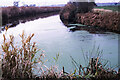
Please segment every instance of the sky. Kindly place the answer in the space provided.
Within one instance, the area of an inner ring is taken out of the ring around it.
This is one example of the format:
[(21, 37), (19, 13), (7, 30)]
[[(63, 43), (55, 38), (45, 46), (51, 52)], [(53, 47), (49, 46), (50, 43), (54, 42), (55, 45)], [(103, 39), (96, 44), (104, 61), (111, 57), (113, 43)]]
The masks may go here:
[(9, 6), (13, 5), (13, 2), (15, 1), (19, 1), (20, 6), (21, 5), (26, 4), (30, 4), (43, 5), (48, 5), (61, 4), (66, 4), (69, 0), (0, 0), (0, 6), (6, 5)]
[[(20, 6), (24, 4), (29, 4), (27, 5), (31, 4), (42, 5), (40, 6), (46, 5), (50, 5), (61, 4), (65, 4), (70, 0), (0, 0), (0, 6), (13, 6), (13, 2), (16, 1), (20, 1), (19, 4)], [(119, 2), (119, 0), (95, 0), (95, 2), (99, 3), (97, 2), (101, 3), (112, 2)], [(82, 1), (80, 0), (74, 0), (76, 1)], [(81, 0), (83, 1), (85, 0)], [(73, 1), (73, 0), (72, 0), (72, 1)]]

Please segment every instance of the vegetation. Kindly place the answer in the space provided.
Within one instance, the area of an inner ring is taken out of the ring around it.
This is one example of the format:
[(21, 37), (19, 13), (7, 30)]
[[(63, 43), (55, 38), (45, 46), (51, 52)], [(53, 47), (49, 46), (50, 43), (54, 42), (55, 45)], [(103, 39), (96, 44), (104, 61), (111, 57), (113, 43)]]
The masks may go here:
[[(58, 14), (61, 9), (61, 7), (17, 7), (13, 6), (11, 7), (2, 7), (2, 20), (3, 18), (2, 23), (4, 25), (9, 23), (13, 23), (15, 21), (20, 19), (24, 17), (34, 17), (41, 14), (41, 16), (44, 12), (44, 14), (47, 13), (53, 13), (58, 12)], [(17, 23), (16, 21), (15, 23)]]
[(22, 42), (21, 46), (16, 46), (14, 43), (14, 36), (12, 35), (10, 35), (10, 39), (8, 42), (7, 40), (4, 34), (3, 33), (4, 41), (2, 45), (2, 49), (4, 53), (2, 64), (3, 77), (6, 78), (10, 79), (21, 78), (32, 78), (33, 76), (32, 70), (34, 67), (35, 63), (42, 63), (41, 57), (43, 57), (43, 54), (40, 55), (40, 58), (36, 59), (36, 57), (34, 60), (35, 54), (39, 51), (36, 47), (36, 43), (35, 42), (31, 44), (31, 42), (30, 42), (32, 38), (35, 35), (33, 34), (31, 35), (26, 38), (24, 34), (24, 31), (21, 36), (20, 34), (21, 40), (22, 38), (21, 42)]
[(93, 12), (85, 13), (86, 14), (80, 13), (76, 14), (76, 18), (75, 22), (76, 21), (75, 23), (71, 25), (71, 23), (67, 25), (68, 27), (71, 26), (75, 26), (75, 28), (69, 30), (75, 31), (78, 30), (86, 30), (90, 32), (91, 33), (103, 33), (107, 31), (108, 33), (108, 31), (111, 32), (120, 33), (120, 28), (119, 24), (120, 25), (119, 21), (120, 13), (115, 12), (111, 12), (111, 10), (99, 9), (94, 9)]
[(95, 45), (92, 50), (88, 52), (86, 52), (86, 53), (82, 50), (85, 63), (86, 63), (84, 67), (82, 64), (78, 64), (72, 56), (70, 56), (73, 64), (75, 68), (75, 70), (73, 74), (71, 75), (74, 75), (76, 77), (81, 77), (83, 80), (83, 78), (86, 79), (105, 80), (113, 79), (117, 78), (115, 79), (119, 78), (116, 76), (117, 72), (118, 71), (116, 71), (113, 69), (112, 69), (109, 61), (102, 58), (103, 51), (101, 49), (101, 52), (99, 46), (96, 50), (95, 47)]
[(115, 11), (119, 11), (120, 13), (119, 6), (98, 6), (94, 8), (101, 9), (106, 9)]

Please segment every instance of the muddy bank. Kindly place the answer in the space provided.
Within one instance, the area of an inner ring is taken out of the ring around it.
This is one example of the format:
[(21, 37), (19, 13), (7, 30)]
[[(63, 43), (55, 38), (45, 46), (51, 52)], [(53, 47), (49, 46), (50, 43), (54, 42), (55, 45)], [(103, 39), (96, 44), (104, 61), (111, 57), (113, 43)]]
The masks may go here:
[(24, 24), (24, 22), (40, 18), (47, 17), (53, 15), (58, 14), (61, 9), (61, 7), (6, 7), (2, 8), (2, 25), (11, 24), (11, 26), (9, 27), (11, 27), (15, 26), (21, 22), (23, 22)]
[[(73, 3), (69, 3), (61, 10), (60, 14), (60, 18), (65, 25), (69, 27), (71, 26), (68, 24), (82, 24), (87, 26), (83, 26), (75, 25), (75, 28), (70, 29), (73, 31), (80, 30), (86, 30), (93, 33), (100, 32), (104, 32), (108, 31), (113, 32), (120, 33), (120, 12), (114, 12), (111, 10), (98, 9), (94, 9), (93, 7), (86, 12), (86, 11), (81, 12), (79, 11), (78, 13), (77, 9), (76, 5), (75, 7)], [(69, 7), (69, 11), (68, 9)]]

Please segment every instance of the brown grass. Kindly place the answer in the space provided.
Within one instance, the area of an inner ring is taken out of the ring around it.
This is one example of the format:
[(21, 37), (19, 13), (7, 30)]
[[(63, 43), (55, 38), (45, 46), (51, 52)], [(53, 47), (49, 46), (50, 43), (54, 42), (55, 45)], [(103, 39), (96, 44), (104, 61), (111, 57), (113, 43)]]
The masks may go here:
[(77, 23), (80, 23), (86, 25), (97, 27), (101, 28), (101, 31), (103, 28), (103, 30), (116, 32), (119, 33), (120, 33), (120, 22), (119, 24), (120, 17), (120, 13), (112, 12), (106, 12), (102, 13), (84, 13), (86, 14), (79, 13), (76, 15), (77, 19), (77, 21), (76, 19)]
[(23, 78), (31, 78), (33, 77), (33, 73), (32, 70), (34, 67), (36, 63), (42, 63), (41, 57), (43, 57), (43, 54), (40, 54), (40, 57), (37, 59), (34, 58), (36, 53), (40, 50), (36, 48), (36, 44), (35, 42), (33, 43), (30, 42), (32, 38), (35, 35), (33, 34), (27, 37), (26, 38), (23, 31), (22, 35), (20, 35), (21, 39), (21, 46), (18, 47), (14, 42), (14, 36), (12, 35), (11, 34), (9, 40), (6, 39), (8, 38), (6, 38), (4, 33), (3, 35), (4, 41), (2, 45), (3, 54), (2, 65), (2, 73), (3, 71), (2, 77), (6, 79), (10, 79)]

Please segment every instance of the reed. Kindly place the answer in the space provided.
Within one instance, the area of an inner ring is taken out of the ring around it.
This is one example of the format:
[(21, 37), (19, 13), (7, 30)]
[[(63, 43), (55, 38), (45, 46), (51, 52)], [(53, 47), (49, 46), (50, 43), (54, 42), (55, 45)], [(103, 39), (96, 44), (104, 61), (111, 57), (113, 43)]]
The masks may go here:
[(35, 57), (36, 53), (41, 49), (37, 49), (36, 44), (35, 42), (31, 43), (31, 39), (33, 38), (34, 34), (30, 35), (27, 37), (25, 37), (24, 31), (21, 36), (20, 34), (21, 40), (21, 46), (19, 47), (14, 44), (14, 36), (12, 35), (11, 34), (8, 41), (6, 37), (4, 33), (3, 35), (4, 41), (3, 40), (2, 48), (3, 52), (2, 67), (3, 76), (2, 76), (3, 78), (12, 79), (21, 78), (19, 79), (26, 78), (31, 78), (33, 77), (33, 73), (32, 71), (35, 66), (36, 63), (42, 63), (41, 56), (42, 58), (44, 54), (40, 54), (40, 57), (37, 59), (35, 59)]
[[(71, 55), (70, 57), (75, 68), (75, 69), (72, 74), (69, 74), (69, 76), (77, 78), (88, 79), (97, 79), (95, 80), (99, 79), (103, 80), (107, 79), (114, 80), (114, 79), (118, 80), (118, 76), (117, 75), (119, 74), (119, 70), (118, 72), (111, 68), (111, 65), (109, 61), (105, 59), (102, 58), (103, 51), (102, 50), (101, 51), (99, 47), (96, 49), (95, 45), (92, 50), (88, 52), (84, 53), (83, 49), (82, 48), (83, 56), (84, 60), (86, 64), (85, 66), (81, 64), (80, 64), (76, 61), (75, 60)], [(64, 73), (66, 73), (65, 71), (64, 69)], [(118, 65), (117, 67), (119, 68)]]

